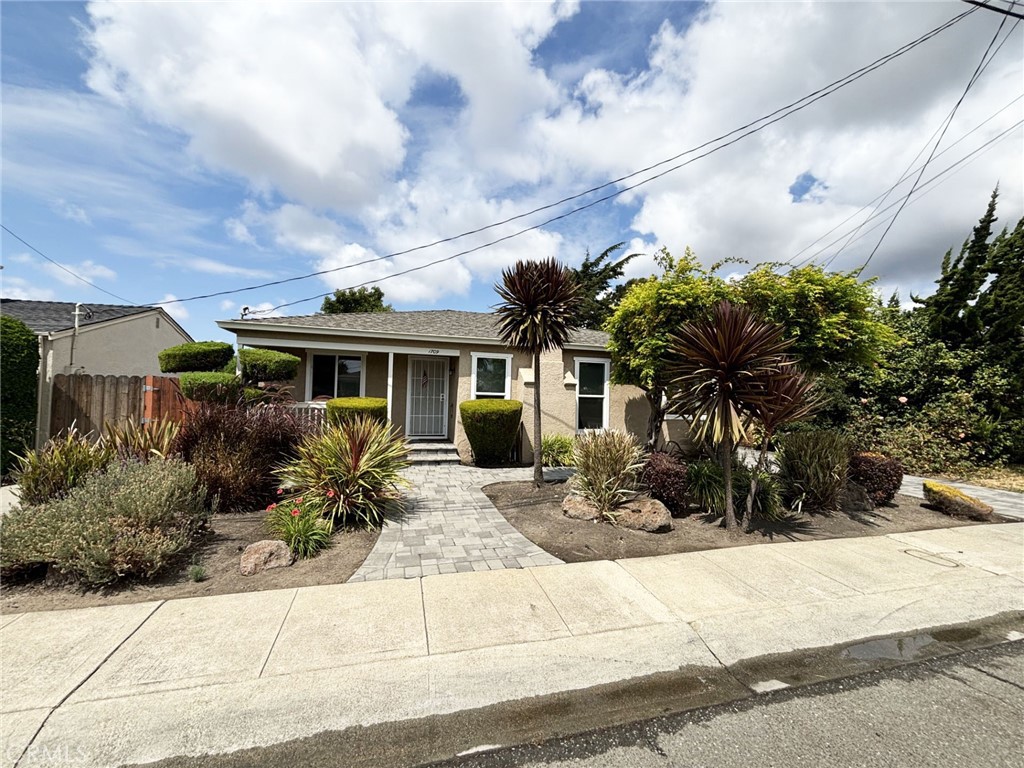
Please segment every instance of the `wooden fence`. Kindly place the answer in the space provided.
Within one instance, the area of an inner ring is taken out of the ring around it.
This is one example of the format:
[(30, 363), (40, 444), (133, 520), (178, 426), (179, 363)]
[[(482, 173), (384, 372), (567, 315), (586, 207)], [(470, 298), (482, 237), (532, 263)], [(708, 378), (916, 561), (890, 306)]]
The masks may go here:
[(73, 425), (81, 433), (101, 434), (104, 426), (107, 422), (122, 426), (130, 422), (144, 422), (156, 419), (181, 420), (183, 401), (176, 377), (126, 376), (74, 374), (69, 375), (59, 374), (54, 376), (52, 388), (50, 435), (54, 436)]

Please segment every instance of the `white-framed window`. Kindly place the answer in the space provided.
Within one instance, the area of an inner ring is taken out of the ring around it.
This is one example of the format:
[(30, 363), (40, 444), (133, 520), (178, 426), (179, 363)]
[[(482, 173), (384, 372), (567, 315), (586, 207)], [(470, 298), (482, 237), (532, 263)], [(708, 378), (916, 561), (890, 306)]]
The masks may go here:
[(332, 354), (312, 352), (307, 369), (307, 383), (308, 399), (343, 397), (361, 397), (365, 395), (365, 356), (356, 354)]
[(578, 432), (590, 430), (602, 430), (609, 428), (609, 383), (610, 361), (606, 359), (594, 358), (575, 358), (575, 375), (577, 386), (576, 428)]
[(473, 352), (471, 356), (471, 395), (473, 399), (507, 399), (511, 398), (512, 354), (480, 353)]

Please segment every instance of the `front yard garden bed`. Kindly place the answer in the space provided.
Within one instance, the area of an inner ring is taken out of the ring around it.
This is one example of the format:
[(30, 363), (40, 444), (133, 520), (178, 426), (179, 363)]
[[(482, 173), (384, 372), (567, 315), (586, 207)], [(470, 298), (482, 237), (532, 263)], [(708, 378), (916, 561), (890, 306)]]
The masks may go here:
[[(267, 512), (215, 515), (211, 521), (211, 530), (160, 576), (149, 582), (120, 582), (108, 588), (84, 589), (74, 586), (51, 586), (38, 580), (6, 579), (0, 587), (0, 613), (55, 610), (277, 589), (344, 583), (362, 564), (379, 537), (379, 529), (336, 529), (329, 548), (320, 551), (315, 558), (298, 559), (290, 567), (270, 569), (248, 577), (240, 575), (239, 562), (242, 551), (248, 545), (268, 538), (264, 522)], [(190, 580), (189, 571), (194, 564), (205, 569), (205, 579), (199, 582)]]
[(563, 515), (561, 504), (568, 491), (566, 483), (548, 483), (538, 490), (531, 482), (505, 482), (486, 486), (483, 490), (501, 513), (520, 533), (546, 551), (568, 563), (661, 555), (757, 544), (884, 535), (893, 533), (982, 524), (974, 521), (952, 518), (925, 506), (923, 500), (898, 494), (892, 503), (867, 513), (852, 514), (837, 512), (830, 515), (795, 515), (786, 522), (757, 521), (753, 534), (728, 533), (716, 520), (698, 512), (673, 519), (673, 530), (663, 533), (652, 533), (630, 530), (607, 523), (572, 519)]

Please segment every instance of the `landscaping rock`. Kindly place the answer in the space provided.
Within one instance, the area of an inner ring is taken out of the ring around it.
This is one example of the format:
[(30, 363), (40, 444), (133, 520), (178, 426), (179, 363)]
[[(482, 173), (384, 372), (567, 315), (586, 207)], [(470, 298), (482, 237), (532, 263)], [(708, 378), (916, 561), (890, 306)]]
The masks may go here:
[(562, 506), (563, 514), (567, 517), (574, 519), (585, 520), (594, 520), (599, 518), (600, 514), (595, 505), (579, 496), (573, 494), (569, 494), (563, 499)]
[(841, 510), (848, 513), (859, 513), (870, 512), (874, 510), (876, 506), (865, 488), (861, 485), (853, 481), (849, 481), (841, 498)]
[(672, 530), (673, 526), (671, 512), (663, 503), (655, 499), (647, 497), (638, 497), (617, 507), (614, 513), (615, 524), (629, 529), (648, 532), (666, 532)]
[(990, 520), (994, 510), (991, 506), (953, 487), (932, 481), (925, 481), (923, 485), (924, 495), (927, 502), (945, 514), (956, 517), (964, 517), (984, 521)]
[(247, 546), (243, 552), (240, 563), (240, 571), (243, 576), (251, 576), (268, 569), (291, 566), (294, 561), (294, 556), (286, 543), (279, 540), (262, 540)]

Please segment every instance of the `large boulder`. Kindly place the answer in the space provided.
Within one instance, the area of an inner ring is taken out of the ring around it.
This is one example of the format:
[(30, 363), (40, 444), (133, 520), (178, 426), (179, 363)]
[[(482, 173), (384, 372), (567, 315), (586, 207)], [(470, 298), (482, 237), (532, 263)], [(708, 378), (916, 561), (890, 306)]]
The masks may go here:
[(615, 524), (622, 527), (645, 532), (666, 532), (673, 529), (672, 516), (670, 510), (661, 502), (652, 498), (641, 496), (620, 505), (613, 512)]
[(848, 481), (844, 492), (841, 498), (841, 510), (847, 513), (864, 513), (873, 511), (877, 507), (865, 487), (853, 481)]
[(924, 495), (927, 502), (943, 513), (951, 516), (968, 518), (984, 521), (990, 520), (994, 511), (991, 506), (951, 486), (932, 481), (926, 480), (923, 485)]
[(599, 518), (600, 514), (596, 506), (589, 501), (575, 494), (570, 494), (563, 499), (562, 506), (563, 514), (567, 517), (574, 519), (585, 520), (595, 520)]
[(247, 546), (243, 552), (240, 563), (240, 571), (242, 576), (251, 576), (268, 569), (291, 566), (294, 561), (294, 556), (287, 544), (279, 540), (261, 540)]

